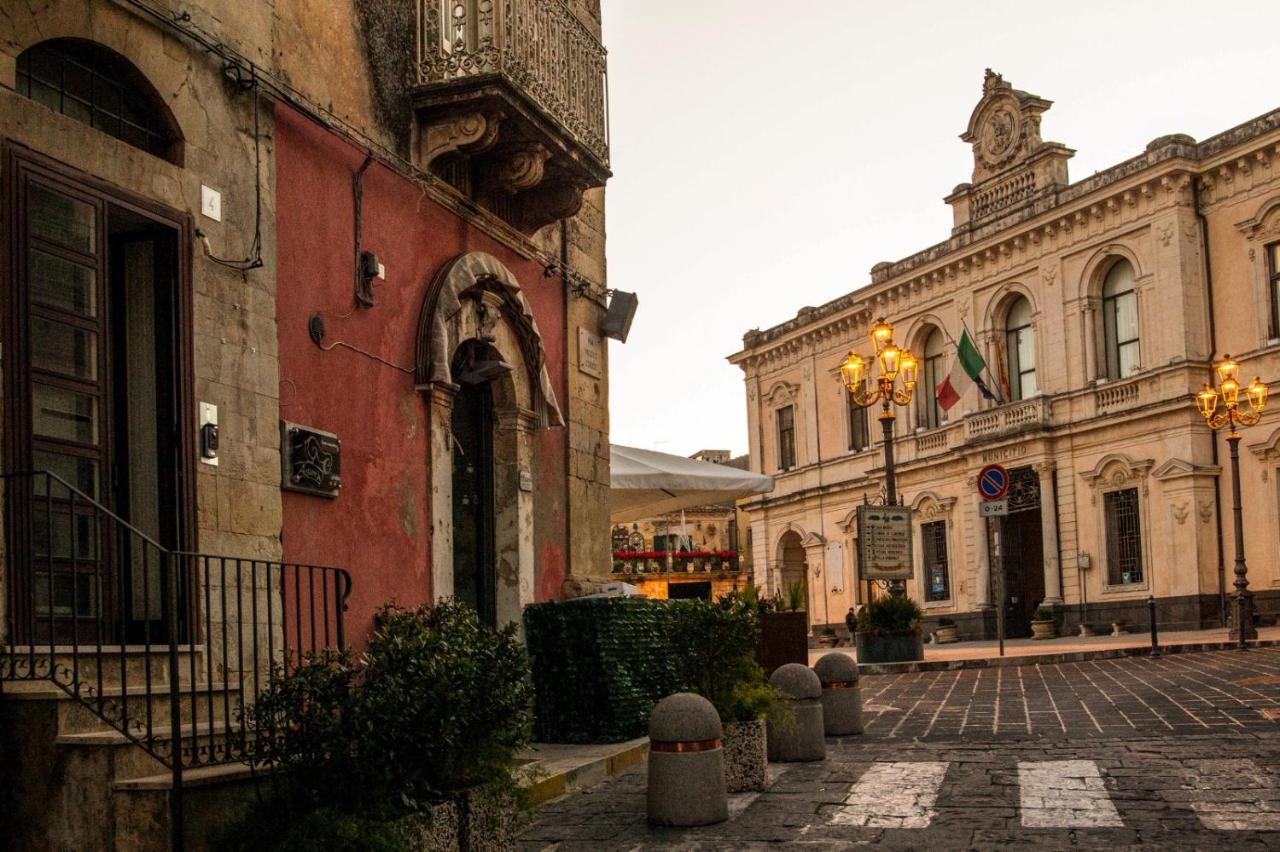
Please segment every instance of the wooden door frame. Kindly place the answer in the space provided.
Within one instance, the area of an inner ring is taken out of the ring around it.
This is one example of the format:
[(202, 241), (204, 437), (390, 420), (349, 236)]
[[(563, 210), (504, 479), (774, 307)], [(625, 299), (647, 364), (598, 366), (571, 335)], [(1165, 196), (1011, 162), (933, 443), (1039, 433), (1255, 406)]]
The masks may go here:
[[(0, 139), (0, 172), (3, 182), (4, 233), (3, 286), (0, 296), (0, 327), (4, 334), (4, 436), (0, 453), (5, 471), (22, 472), (30, 456), (30, 374), (26, 329), (22, 322), (27, 310), (17, 297), (22, 265), (25, 211), (20, 208), (20, 188), (27, 175), (34, 175), (71, 195), (92, 196), (103, 203), (105, 221), (107, 208), (113, 206), (135, 213), (175, 230), (177, 236), (174, 322), (177, 335), (174, 396), (178, 413), (177, 466), (179, 507), (178, 550), (198, 551), (196, 515), (196, 453), (192, 244), (194, 227), (190, 214), (171, 209), (10, 140)], [(191, 566), (185, 576), (185, 599), (180, 605), (184, 641), (191, 641), (197, 602), (195, 570)], [(19, 594), (34, 598), (34, 590), (14, 587), (9, 600), (17, 602)], [(9, 613), (10, 627), (15, 631), (23, 627), (13, 611)], [(105, 253), (106, 228), (97, 234)], [(10, 584), (21, 582), (17, 574), (10, 574)], [(110, 428), (105, 417), (99, 428)], [(99, 367), (111, 371), (109, 363)]]

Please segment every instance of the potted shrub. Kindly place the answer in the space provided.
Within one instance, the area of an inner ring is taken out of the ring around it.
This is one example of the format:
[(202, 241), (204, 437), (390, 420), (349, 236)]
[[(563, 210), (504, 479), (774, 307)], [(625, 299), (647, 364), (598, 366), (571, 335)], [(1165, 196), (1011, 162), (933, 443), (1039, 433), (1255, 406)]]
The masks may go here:
[(1050, 608), (1040, 606), (1034, 612), (1031, 624), (1032, 630), (1032, 638), (1038, 640), (1056, 638), (1056, 625), (1053, 612)]
[(946, 644), (959, 642), (958, 629), (954, 620), (948, 617), (940, 617), (938, 621), (938, 626), (934, 633), (935, 641), (939, 644)]
[[(757, 660), (767, 678), (776, 668), (787, 663), (808, 664), (807, 613), (803, 610), (804, 600), (803, 585), (794, 582), (787, 587), (786, 594), (772, 600), (760, 599), (758, 610), (760, 614), (760, 639)], [(749, 586), (753, 594), (755, 586)]]
[(923, 660), (923, 643), (919, 620), (922, 614), (917, 603), (905, 596), (887, 595), (870, 601), (858, 614), (856, 640), (856, 655), (859, 663), (886, 663)]
[(760, 626), (758, 605), (741, 593), (734, 592), (714, 603), (697, 599), (674, 601), (669, 606), (669, 655), (676, 669), (676, 681), (684, 689), (706, 697), (718, 711), (723, 727), (722, 745), (725, 764), (726, 788), (730, 793), (765, 789), (767, 764), (766, 719), (778, 723), (787, 712), (784, 697), (766, 683), (763, 672), (754, 659)]
[(226, 849), (432, 849), (486, 850), (507, 848), (513, 840), (522, 798), (513, 777), (516, 753), (531, 739), (533, 694), (527, 657), (512, 624), (497, 632), (481, 624), (475, 612), (462, 603), (448, 601), (405, 610), (389, 606), (380, 611), (367, 652), (353, 665), (345, 655), (309, 658), (287, 675), (280, 672), (249, 711), (254, 743), (253, 763), (281, 768), (287, 781), (222, 844)]

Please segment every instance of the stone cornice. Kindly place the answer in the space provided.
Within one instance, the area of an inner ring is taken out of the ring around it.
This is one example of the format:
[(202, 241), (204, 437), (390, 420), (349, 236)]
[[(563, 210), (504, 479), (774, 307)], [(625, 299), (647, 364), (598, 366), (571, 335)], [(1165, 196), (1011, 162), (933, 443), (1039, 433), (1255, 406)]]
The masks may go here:
[(1197, 144), (1189, 137), (1179, 134), (1157, 138), (1138, 156), (1035, 200), (996, 221), (937, 244), (896, 262), (876, 264), (872, 270), (870, 284), (819, 306), (802, 308), (796, 317), (764, 330), (751, 330), (743, 336), (743, 349), (727, 358), (749, 372), (770, 361), (786, 360), (787, 351), (797, 352), (814, 343), (843, 333), (902, 302), (910, 302), (922, 292), (943, 298), (961, 287), (1019, 267), (1032, 268), (1038, 259), (1132, 219), (1131, 211), (1149, 212), (1162, 206), (1190, 204), (1193, 179), (1205, 206), (1241, 191), (1242, 183), (1236, 176), (1268, 171), (1280, 151), (1280, 110), (1275, 110)]

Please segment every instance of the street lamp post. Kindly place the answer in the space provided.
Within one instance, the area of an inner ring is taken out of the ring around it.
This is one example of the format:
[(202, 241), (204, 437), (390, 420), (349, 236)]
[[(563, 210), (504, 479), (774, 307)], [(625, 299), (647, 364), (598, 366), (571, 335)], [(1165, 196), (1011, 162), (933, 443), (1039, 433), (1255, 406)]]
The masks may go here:
[(1248, 589), (1247, 569), (1244, 549), (1238, 445), (1241, 438), (1236, 425), (1251, 426), (1258, 422), (1265, 407), (1269, 391), (1268, 386), (1257, 377), (1244, 390), (1250, 410), (1240, 409), (1239, 398), (1241, 389), (1238, 378), (1239, 366), (1228, 354), (1215, 368), (1219, 384), (1216, 389), (1207, 384), (1196, 396), (1196, 405), (1211, 430), (1230, 428), (1226, 440), (1229, 446), (1232, 474), (1233, 520), (1236, 557), (1234, 566), (1236, 597), (1236, 620), (1229, 638), (1238, 640), (1239, 648), (1246, 648), (1248, 639), (1256, 639), (1257, 634), (1252, 622), (1252, 596)]
[[(882, 405), (879, 417), (882, 426), (885, 462), (885, 501), (887, 505), (896, 505), (898, 501), (896, 486), (893, 446), (894, 405), (905, 406), (910, 403), (917, 383), (918, 362), (909, 350), (899, 348), (893, 341), (893, 327), (882, 318), (877, 321), (870, 334), (875, 353), (874, 360), (878, 366), (875, 389), (869, 391), (866, 386), (867, 363), (852, 350), (840, 368), (840, 375), (853, 403), (861, 408), (869, 408), (878, 402)], [(894, 591), (900, 594), (905, 592), (902, 581), (896, 581)]]

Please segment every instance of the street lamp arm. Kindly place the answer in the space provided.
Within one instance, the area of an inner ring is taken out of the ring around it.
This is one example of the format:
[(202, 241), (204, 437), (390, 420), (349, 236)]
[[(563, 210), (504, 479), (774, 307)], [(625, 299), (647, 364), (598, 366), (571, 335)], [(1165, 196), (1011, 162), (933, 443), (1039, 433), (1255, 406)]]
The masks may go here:
[(878, 402), (882, 396), (882, 389), (878, 388), (871, 391), (863, 389), (850, 393), (851, 401), (860, 408), (869, 408)]
[(905, 406), (909, 404), (913, 395), (913, 390), (910, 388), (901, 389), (895, 387), (892, 391), (892, 398), (895, 403), (900, 406)]

